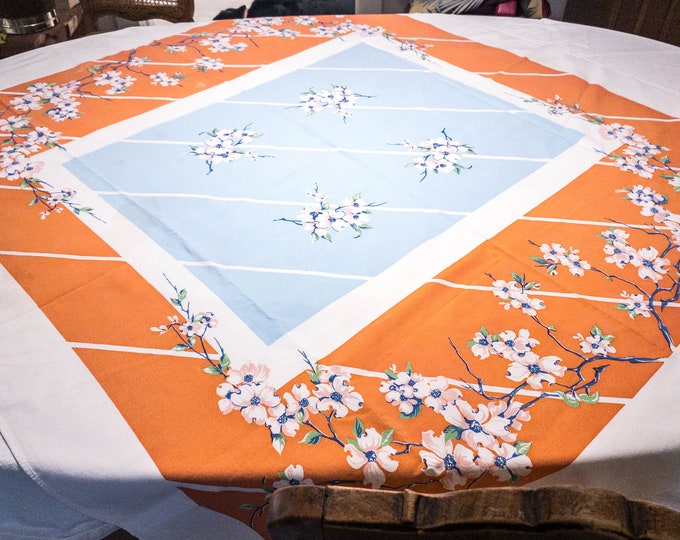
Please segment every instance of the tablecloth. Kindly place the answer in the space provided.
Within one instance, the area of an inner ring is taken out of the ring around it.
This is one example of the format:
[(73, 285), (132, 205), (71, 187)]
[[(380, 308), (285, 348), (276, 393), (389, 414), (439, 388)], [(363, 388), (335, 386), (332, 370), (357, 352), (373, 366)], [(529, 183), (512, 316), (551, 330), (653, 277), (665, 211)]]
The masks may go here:
[(560, 483), (598, 485), (680, 509), (677, 380), (680, 173), (674, 151), (680, 141), (679, 49), (632, 36), (560, 23), (476, 17), (382, 15), (366, 16), (244, 20), (130, 30), (56, 46), (49, 63), (37, 51), (3, 62), (1, 104), (0, 327), (5, 338), (0, 353), (0, 401), (2, 534), (9, 538), (48, 537), (97, 538), (119, 526), (142, 538), (256, 537), (263, 532), (268, 498), (279, 486), (312, 483), (430, 491)]

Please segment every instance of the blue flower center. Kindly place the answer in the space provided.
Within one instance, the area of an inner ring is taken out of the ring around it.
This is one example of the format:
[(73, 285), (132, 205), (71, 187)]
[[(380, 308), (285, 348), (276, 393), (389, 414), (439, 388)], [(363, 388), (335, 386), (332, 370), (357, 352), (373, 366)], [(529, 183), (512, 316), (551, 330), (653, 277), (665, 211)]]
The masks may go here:
[(375, 462), (377, 458), (377, 455), (375, 451), (371, 450), (370, 450), (364, 454), (368, 462)]
[(304, 398), (299, 401), (299, 405), (303, 408), (305, 408), (309, 406), (309, 402), (307, 398)]
[(503, 469), (507, 468), (507, 459), (501, 456), (497, 456), (494, 460), (494, 463), (498, 468)]
[(259, 397), (257, 396), (253, 396), (250, 401), (251, 405), (259, 405), (261, 401)]
[(447, 470), (451, 470), (455, 468), (456, 467), (456, 463), (454, 458), (451, 454), (447, 454), (444, 458), (444, 463), (446, 471)]
[(442, 393), (440, 390), (436, 389), (433, 389), (430, 394), (432, 397), (436, 399), (441, 397)]
[(541, 373), (541, 367), (536, 364), (531, 364), (528, 366), (528, 370), (533, 374), (536, 374)]
[(300, 483), (300, 481), (296, 479), (289, 479), (289, 484), (293, 486), (299, 485)]
[(479, 433), (483, 431), (483, 427), (482, 426), (478, 421), (474, 420), (470, 421), (468, 421), (469, 427), (470, 430), (476, 433)]
[(278, 417), (277, 421), (278, 423), (283, 425), (284, 424), (288, 421), (288, 417), (285, 413)]
[(330, 398), (334, 401), (338, 402), (342, 402), (342, 394), (336, 391), (335, 391), (331, 393)]
[(253, 381), (254, 379), (253, 375), (251, 374), (247, 374), (244, 378), (244, 382), (249, 383)]

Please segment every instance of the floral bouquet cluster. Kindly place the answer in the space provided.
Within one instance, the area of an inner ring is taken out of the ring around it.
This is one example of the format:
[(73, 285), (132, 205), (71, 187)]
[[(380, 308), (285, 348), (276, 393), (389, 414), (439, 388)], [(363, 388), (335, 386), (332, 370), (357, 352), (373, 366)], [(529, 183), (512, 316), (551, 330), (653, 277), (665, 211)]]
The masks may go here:
[(416, 144), (411, 143), (406, 140), (402, 141), (403, 146), (409, 150), (418, 153), (418, 157), (414, 158), (407, 166), (414, 167), (422, 172), (421, 181), (425, 179), (430, 172), (446, 174), (453, 172), (460, 174), (466, 167), (460, 164), (462, 157), (466, 154), (474, 154), (471, 145), (458, 142), (449, 137), (444, 129), (442, 135), (436, 138), (431, 138)]
[(373, 203), (367, 203), (362, 199), (361, 194), (355, 194), (351, 197), (344, 198), (337, 204), (330, 204), (328, 195), (319, 193), (317, 186), (313, 192), (306, 193), (316, 201), (312, 204), (306, 205), (294, 220), (283, 218), (277, 221), (287, 221), (297, 224), (310, 233), (314, 241), (321, 239), (331, 242), (331, 231), (338, 232), (347, 229), (353, 230), (357, 237), (362, 236), (363, 231), (372, 228), (367, 224), (372, 208), (380, 205)]
[(209, 173), (214, 171), (213, 166), (221, 162), (229, 163), (234, 161), (243, 157), (248, 157), (256, 162), (261, 156), (251, 149), (246, 149), (245, 146), (251, 143), (261, 135), (249, 130), (247, 126), (243, 129), (214, 129), (206, 133), (209, 137), (202, 145), (191, 145), (191, 153), (204, 159), (209, 168)]
[(357, 97), (371, 97), (355, 93), (344, 85), (332, 85), (331, 90), (325, 90), (317, 91), (311, 89), (301, 95), (299, 101), (302, 104), (298, 106), (306, 111), (308, 115), (315, 114), (329, 107), (333, 112), (342, 116), (343, 121), (347, 121), (351, 113), (348, 109), (352, 107), (356, 104)]

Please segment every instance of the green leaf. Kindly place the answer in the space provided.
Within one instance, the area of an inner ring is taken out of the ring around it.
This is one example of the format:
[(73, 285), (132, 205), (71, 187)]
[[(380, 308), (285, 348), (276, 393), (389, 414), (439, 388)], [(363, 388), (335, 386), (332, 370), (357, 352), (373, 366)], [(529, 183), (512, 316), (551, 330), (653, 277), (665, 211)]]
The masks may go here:
[(580, 403), (578, 398), (570, 396), (563, 392), (559, 391), (555, 392), (562, 398), (569, 407), (575, 408), (579, 407)]
[(287, 477), (285, 472), (283, 471), (279, 471), (278, 474), (280, 480), (288, 480), (288, 477)]
[(189, 346), (192, 348), (194, 348), (196, 343), (196, 337), (194, 336), (190, 336), (188, 340)]
[(520, 284), (522, 284), (524, 280), (523, 281), (523, 277), (518, 274), (514, 272), (511, 272), (511, 275), (514, 281)]
[(603, 336), (603, 332), (602, 331), (599, 327), (598, 325), (594, 325), (591, 330), (590, 332), (592, 336)]
[(204, 372), (210, 375), (221, 375), (222, 373), (220, 369), (214, 366), (211, 365), (204, 368), (203, 369)]
[(364, 425), (362, 421), (357, 417), (354, 424), (353, 429), (353, 433), (357, 438), (361, 437), (364, 433)]
[(307, 373), (311, 382), (315, 384), (319, 384), (320, 382), (320, 380), (317, 373), (313, 372), (307, 371)]
[(225, 352), (220, 359), (219, 364), (220, 368), (224, 371), (228, 370), (230, 366), (231, 362), (229, 358)]
[(380, 446), (381, 448), (386, 446), (390, 444), (393, 440), (394, 433), (394, 429), (392, 428), (387, 428), (381, 435), (381, 441)]
[(39, 198), (37, 197), (36, 197), (28, 203), (28, 206), (33, 206), (39, 202)]
[(419, 403), (413, 406), (413, 410), (410, 414), (400, 413), (399, 418), (404, 419), (411, 419), (416, 417), (421, 413), (422, 409), (422, 405)]
[(489, 335), (489, 333), (487, 329), (483, 326), (481, 326), (480, 329), (480, 333), (485, 337)]
[(172, 351), (181, 352), (186, 350), (189, 348), (184, 344), (177, 344), (171, 349)]
[(588, 404), (595, 404), (599, 402), (599, 392), (595, 392), (594, 394), (580, 394), (578, 397), (581, 402)]
[(187, 296), (187, 292), (186, 289), (181, 289), (178, 294), (178, 298), (181, 300), (185, 300)]
[(385, 370), (385, 373), (388, 377), (389, 378), (393, 380), (397, 378), (397, 374), (393, 371), (388, 369), (389, 370)]
[(349, 439), (348, 437), (348, 443), (352, 446), (358, 451), (363, 454), (365, 452), (364, 451), (359, 445), (356, 439), (350, 437)]
[(406, 373), (409, 375), (411, 375), (413, 371), (412, 365), (409, 360), (406, 365)]
[(532, 260), (537, 263), (543, 265), (547, 265), (548, 263), (549, 262), (545, 259), (541, 257), (531, 257), (531, 261)]
[(521, 441), (517, 441), (514, 446), (515, 448), (516, 453), (520, 455), (527, 455), (529, 452), (531, 448), (532, 444), (531, 442)]
[(446, 442), (453, 440), (460, 440), (463, 432), (463, 429), (453, 425), (449, 425), (444, 431), (445, 439)]
[(314, 430), (313, 430), (309, 432), (308, 432), (300, 443), (300, 444), (304, 444), (313, 445), (317, 444), (321, 438), (322, 435), (318, 432)]

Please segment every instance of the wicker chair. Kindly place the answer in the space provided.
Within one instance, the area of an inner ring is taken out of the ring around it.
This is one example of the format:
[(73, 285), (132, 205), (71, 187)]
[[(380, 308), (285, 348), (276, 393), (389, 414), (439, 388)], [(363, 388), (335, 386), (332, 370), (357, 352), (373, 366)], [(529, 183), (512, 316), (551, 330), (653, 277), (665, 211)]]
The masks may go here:
[(173, 23), (193, 21), (194, 7), (194, 0), (79, 0), (84, 12), (82, 25), (84, 34), (98, 31), (97, 18), (104, 15), (113, 15), (131, 21), (142, 21), (152, 19), (162, 19)]

